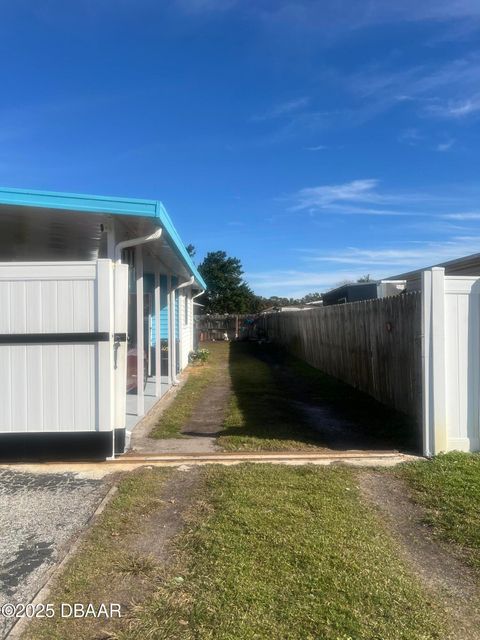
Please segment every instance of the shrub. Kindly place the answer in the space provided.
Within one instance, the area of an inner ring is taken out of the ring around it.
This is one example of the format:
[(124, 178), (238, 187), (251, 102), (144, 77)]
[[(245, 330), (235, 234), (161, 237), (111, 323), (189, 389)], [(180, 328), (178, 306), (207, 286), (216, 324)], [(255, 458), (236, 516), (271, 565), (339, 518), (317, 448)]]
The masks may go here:
[(188, 358), (190, 364), (204, 364), (208, 359), (210, 355), (209, 350), (205, 348), (201, 348), (190, 352)]

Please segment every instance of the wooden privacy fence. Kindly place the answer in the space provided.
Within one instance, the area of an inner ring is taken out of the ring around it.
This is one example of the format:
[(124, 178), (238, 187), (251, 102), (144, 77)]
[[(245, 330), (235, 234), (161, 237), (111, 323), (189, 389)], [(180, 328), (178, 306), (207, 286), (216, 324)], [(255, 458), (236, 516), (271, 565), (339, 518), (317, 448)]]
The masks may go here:
[(250, 317), (244, 314), (227, 314), (219, 315), (201, 315), (195, 317), (195, 329), (197, 342), (217, 340), (224, 340), (226, 333), (229, 340), (233, 340), (241, 335), (243, 326), (246, 319)]
[(372, 396), (381, 402), (414, 417), (420, 422), (422, 410), (421, 310), (421, 294), (417, 292), (385, 298), (333, 306), (298, 312), (281, 312), (260, 316), (257, 320), (257, 328), (273, 341), (284, 346), (287, 350), (317, 368)]

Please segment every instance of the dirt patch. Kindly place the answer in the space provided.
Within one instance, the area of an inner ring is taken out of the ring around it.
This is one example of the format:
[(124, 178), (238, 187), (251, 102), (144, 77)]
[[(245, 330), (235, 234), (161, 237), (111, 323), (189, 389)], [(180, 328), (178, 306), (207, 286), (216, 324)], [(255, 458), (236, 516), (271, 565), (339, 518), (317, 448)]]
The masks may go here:
[(137, 453), (160, 453), (166, 451), (162, 444), (163, 440), (156, 440), (149, 437), (151, 430), (161, 417), (164, 412), (171, 406), (180, 390), (185, 384), (188, 378), (189, 372), (184, 372), (180, 377), (178, 385), (171, 387), (168, 391), (152, 408), (133, 428), (131, 434), (129, 451), (124, 455), (134, 455)]
[(113, 584), (105, 595), (106, 601), (121, 603), (122, 613), (128, 618), (152, 595), (159, 580), (164, 575), (173, 559), (171, 543), (175, 535), (181, 531), (185, 523), (184, 518), (194, 502), (199, 483), (200, 469), (186, 467), (176, 471), (166, 483), (158, 498), (158, 508), (149, 513), (136, 532), (129, 535), (122, 540), (116, 572), (122, 577)]
[(231, 391), (231, 381), (227, 364), (220, 367), (219, 374), (216, 380), (210, 384), (196, 404), (192, 415), (181, 431), (181, 438), (165, 438), (155, 439), (148, 436), (153, 427), (161, 418), (163, 412), (172, 405), (178, 392), (181, 387), (177, 387), (165, 400), (160, 402), (158, 408), (149, 413), (141, 423), (134, 428), (132, 434), (130, 455), (141, 453), (210, 453), (218, 450), (216, 443), (216, 438), (223, 428), (223, 423)]
[[(191, 385), (183, 388), (188, 381), (195, 383), (196, 376), (202, 377), (205, 372), (205, 367), (190, 367), (182, 374), (180, 384), (169, 392), (132, 430), (129, 451), (127, 455), (173, 453), (184, 454), (194, 453), (203, 454), (218, 451), (217, 436), (222, 431), (231, 391), (231, 381), (227, 353), (223, 348), (212, 352), (212, 361), (209, 365), (210, 371), (206, 386)], [(165, 432), (152, 436), (155, 426), (162, 422), (162, 417), (168, 424), (172, 422), (172, 414), (176, 424), (173, 430), (167, 425)], [(181, 395), (177, 394), (183, 389)]]
[(480, 640), (480, 599), (479, 576), (459, 559), (454, 549), (433, 539), (429, 527), (423, 522), (425, 513), (422, 508), (411, 501), (407, 488), (402, 480), (385, 474), (368, 472), (359, 474), (359, 483), (363, 495), (377, 507), (386, 518), (387, 524), (397, 542), (401, 553), (414, 572), (439, 601), (448, 614), (456, 640)]
[(371, 451), (387, 450), (415, 452), (416, 448), (411, 441), (410, 426), (405, 426), (410, 419), (387, 407), (376, 402), (372, 397), (355, 390), (344, 383), (324, 374), (271, 345), (266, 345), (255, 352), (256, 357), (270, 367), (277, 387), (283, 390), (284, 396), (301, 415), (310, 428), (315, 432), (318, 445), (326, 449), (342, 451), (354, 450)]
[(325, 404), (321, 405), (305, 401), (292, 400), (291, 404), (295, 405), (304, 415), (307, 421), (310, 425), (318, 434), (319, 439), (325, 444), (324, 448), (327, 450), (338, 450), (347, 451), (354, 450), (366, 452), (382, 449), (381, 443), (379, 443), (372, 437), (364, 432), (359, 424), (347, 419), (341, 414), (339, 410)]
[(162, 507), (158, 510), (154, 511), (144, 523), (141, 531), (133, 535), (124, 543), (135, 552), (152, 556), (158, 562), (165, 564), (169, 562), (169, 544), (173, 537), (180, 531), (184, 524), (184, 517), (191, 505), (199, 482), (200, 469), (192, 467), (178, 470), (166, 484), (161, 494)]
[(231, 380), (227, 364), (220, 368), (218, 379), (210, 385), (196, 406), (192, 416), (186, 425), (182, 428), (182, 434), (196, 438), (215, 438), (222, 431), (228, 403), (231, 393)]

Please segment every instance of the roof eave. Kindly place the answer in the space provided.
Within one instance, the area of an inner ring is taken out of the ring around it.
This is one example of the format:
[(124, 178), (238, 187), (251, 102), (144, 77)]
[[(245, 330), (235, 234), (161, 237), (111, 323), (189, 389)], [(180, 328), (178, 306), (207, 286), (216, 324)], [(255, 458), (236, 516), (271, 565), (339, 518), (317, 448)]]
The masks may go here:
[(166, 231), (172, 242), (173, 246), (180, 258), (193, 276), (201, 289), (207, 289), (206, 284), (197, 269), (187, 251), (164, 206), (160, 201), (68, 193), (5, 188), (0, 188), (0, 205), (4, 205), (53, 209), (112, 215), (124, 215), (144, 217), (156, 219)]

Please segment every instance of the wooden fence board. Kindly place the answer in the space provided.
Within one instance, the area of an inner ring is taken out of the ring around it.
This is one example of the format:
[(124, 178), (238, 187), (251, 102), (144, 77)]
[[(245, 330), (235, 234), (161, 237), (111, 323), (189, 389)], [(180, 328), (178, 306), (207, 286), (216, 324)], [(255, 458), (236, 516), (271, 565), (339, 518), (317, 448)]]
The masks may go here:
[(416, 418), (421, 419), (421, 293), (416, 292), (379, 299), (331, 306), (298, 312), (280, 312), (259, 316), (257, 326), (261, 327), (269, 339), (282, 345), (295, 355), (317, 368), (372, 396), (381, 402)]
[(229, 340), (233, 340), (241, 334), (242, 326), (246, 318), (252, 317), (245, 314), (239, 314), (235, 315), (229, 314), (222, 315), (203, 315), (195, 316), (194, 325), (197, 336), (197, 342), (217, 340), (224, 340), (224, 334), (227, 334)]

